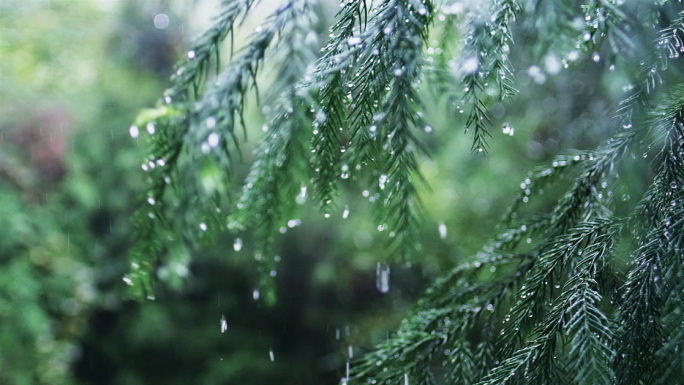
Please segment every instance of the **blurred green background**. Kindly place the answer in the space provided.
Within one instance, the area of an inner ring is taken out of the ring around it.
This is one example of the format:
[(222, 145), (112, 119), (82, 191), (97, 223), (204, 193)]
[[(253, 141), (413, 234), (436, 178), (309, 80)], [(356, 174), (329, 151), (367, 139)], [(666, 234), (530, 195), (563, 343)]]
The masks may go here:
[[(464, 119), (425, 89), (426, 115), (435, 130), (421, 135), (433, 155), (421, 165), (427, 184), (421, 187), (426, 217), (421, 232), (423, 259), (391, 266), (391, 289), (386, 295), (376, 290), (376, 264), (385, 258), (383, 236), (372, 221), (368, 199), (362, 196), (363, 186), (345, 185), (336, 217), (326, 218), (304, 205), (301, 225), (288, 230), (277, 242), (281, 258), (277, 279), (279, 302), (274, 308), (264, 307), (254, 293), (257, 279), (249, 233), (239, 234), (243, 248), (234, 247), (236, 234), (224, 234), (213, 247), (192, 246), (190, 270), (160, 270), (156, 300), (142, 303), (125, 300), (122, 278), (127, 266), (127, 253), (134, 231), (130, 218), (145, 194), (144, 176), (140, 166), (145, 151), (127, 132), (139, 109), (152, 106), (162, 93), (176, 60), (183, 56), (192, 38), (208, 24), (217, 1), (147, 0), (0, 0), (0, 384), (127, 384), (310, 384), (337, 383), (344, 374), (345, 362), (382, 340), (394, 328), (430, 280), (478, 250), (517, 192), (529, 169), (567, 149), (592, 147), (605, 137), (604, 125), (625, 81), (621, 71), (601, 71), (608, 64), (589, 60), (557, 72), (552, 58), (512, 52), (522, 93), (515, 104), (495, 105), (492, 146), (487, 157), (470, 153), (470, 136), (463, 133)], [(245, 144), (246, 163), (234, 174), (244, 178), (263, 123), (254, 102), (248, 118), (250, 140)], [(321, 44), (337, 4), (321, 5)], [(535, 208), (549, 207), (558, 196), (548, 192), (529, 204)], [(537, 37), (523, 34), (517, 44), (524, 45)], [(221, 332), (221, 317), (226, 319), (227, 330)], [(511, 124), (514, 136), (501, 131)]]

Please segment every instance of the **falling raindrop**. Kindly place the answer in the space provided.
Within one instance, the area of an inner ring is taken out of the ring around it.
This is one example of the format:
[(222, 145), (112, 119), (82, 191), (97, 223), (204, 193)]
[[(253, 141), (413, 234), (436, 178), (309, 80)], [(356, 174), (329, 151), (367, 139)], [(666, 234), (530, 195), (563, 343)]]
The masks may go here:
[(379, 291), (383, 293), (389, 292), (390, 267), (389, 264), (385, 263), (378, 262), (376, 269), (376, 286)]
[(137, 126), (133, 125), (129, 127), (129, 133), (132, 138), (137, 138), (139, 135), (139, 130)]
[(439, 234), (441, 239), (446, 239), (447, 235), (447, 228), (445, 224), (444, 223), (440, 223), (438, 226)]
[(344, 210), (342, 214), (342, 218), (344, 219), (348, 218), (350, 210), (349, 212), (349, 210), (348, 206), (345, 206)]
[(273, 349), (269, 349), (269, 356), (271, 362), (272, 360), (272, 363), (275, 359)]
[(238, 237), (239, 238), (235, 238), (234, 242), (233, 247), (236, 252), (239, 252), (242, 248), (243, 244), (242, 239)]
[(307, 188), (306, 186), (301, 186), (300, 188), (300, 192), (295, 199), (296, 203), (300, 205), (304, 204), (306, 200), (306, 196)]
[(252, 295), (252, 296), (255, 301), (259, 299), (260, 295), (260, 293), (259, 289), (254, 289)]
[(225, 333), (226, 332), (228, 327), (227, 325), (227, 321), (225, 317), (225, 315), (222, 315), (220, 319), (220, 327), (221, 333)]

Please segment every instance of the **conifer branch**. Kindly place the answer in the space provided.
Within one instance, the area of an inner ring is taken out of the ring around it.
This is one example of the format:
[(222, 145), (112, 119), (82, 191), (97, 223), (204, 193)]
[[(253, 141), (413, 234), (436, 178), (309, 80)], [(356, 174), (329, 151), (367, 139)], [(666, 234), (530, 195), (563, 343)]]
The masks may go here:
[(278, 258), (272, 248), (273, 239), (276, 234), (297, 225), (296, 220), (292, 218), (296, 212), (294, 203), (307, 174), (307, 150), (306, 145), (310, 140), (310, 118), (307, 112), (312, 101), (309, 95), (310, 91), (297, 83), (305, 74), (308, 66), (313, 60), (313, 54), (310, 45), (316, 41), (308, 38), (315, 17), (308, 2), (303, 0), (293, 0), (285, 5), (276, 15), (282, 15), (283, 20), (273, 24), (273, 30), (280, 33), (281, 39), (276, 48), (277, 52), (286, 63), (279, 69), (278, 78), (283, 92), (275, 109), (275, 114), (267, 126), (265, 135), (258, 150), (258, 156), (248, 175), (235, 212), (230, 216), (230, 227), (240, 229), (248, 227), (254, 230), (256, 243), (255, 258), (259, 264), (260, 284), (266, 303), (270, 305), (275, 303), (275, 287), (273, 279), (277, 273), (276, 264)]
[(601, 46), (604, 40), (608, 40), (613, 56), (626, 49), (630, 50), (636, 47), (625, 30), (625, 26), (629, 24), (627, 17), (623, 11), (619, 8), (619, 2), (615, 0), (588, 0), (582, 6), (584, 13), (584, 27), (578, 40), (578, 44), (584, 51), (594, 52)]
[[(513, 83), (513, 74), (508, 56), (513, 39), (511, 29), (521, 8), (516, 0), (496, 0), (491, 5), (493, 13), (490, 20), (485, 19), (478, 21), (473, 20), (474, 28), (466, 39), (466, 45), (465, 49), (468, 54), (464, 59), (457, 71), (463, 76), (463, 103), (469, 106), (470, 111), (466, 123), (466, 130), (473, 127), (473, 141), (472, 150), (486, 153), (487, 147), (487, 138), (491, 136), (489, 129), (492, 123), (488, 113), (490, 102), (487, 92), (489, 82), (496, 84), (498, 99), (502, 100), (512, 98), (517, 92)], [(476, 19), (480, 16), (471, 16)]]
[(337, 34), (323, 50), (324, 54), (318, 63), (316, 74), (315, 84), (319, 90), (315, 105), (317, 111), (315, 115), (312, 145), (312, 159), (314, 191), (317, 204), (320, 209), (329, 213), (338, 191), (340, 178), (345, 179), (349, 178), (349, 165), (340, 165), (345, 139), (348, 135), (346, 131), (347, 105), (347, 92), (345, 91), (346, 69), (339, 68), (338, 60), (346, 51), (349, 40), (353, 35), (357, 21), (361, 27), (360, 12), (362, 2), (352, 3), (348, 2), (338, 14), (340, 20), (331, 28), (332, 34)]

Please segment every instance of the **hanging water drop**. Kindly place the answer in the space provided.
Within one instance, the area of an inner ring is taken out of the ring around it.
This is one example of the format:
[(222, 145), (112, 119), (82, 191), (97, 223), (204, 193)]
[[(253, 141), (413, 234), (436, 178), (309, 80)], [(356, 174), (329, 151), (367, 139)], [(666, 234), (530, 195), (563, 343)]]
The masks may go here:
[(379, 178), (379, 188), (382, 190), (384, 190), (386, 181), (387, 181), (388, 176), (386, 174), (382, 174)]
[(202, 222), (199, 224), (199, 228), (203, 231), (207, 231), (207, 227), (208, 228), (206, 223)]
[(348, 43), (350, 46), (354, 46), (360, 44), (362, 41), (360, 37), (358, 36), (353, 36), (348, 39)]
[(390, 267), (389, 264), (385, 263), (378, 262), (376, 268), (376, 286), (379, 291), (383, 293), (389, 292)]
[(191, 50), (187, 52), (187, 55), (190, 60), (194, 59), (196, 55), (195, 51)]
[(242, 239), (238, 237), (239, 238), (235, 238), (234, 242), (233, 247), (236, 252), (239, 252), (242, 248), (243, 244)]
[(210, 147), (217, 147), (219, 143), (219, 134), (215, 132), (212, 132), (208, 137), (207, 142)]
[(147, 123), (146, 129), (147, 127), (147, 131), (150, 135), (154, 134), (155, 129), (154, 124), (155, 123), (149, 122), (151, 123)]
[(201, 152), (204, 154), (208, 154), (211, 150), (211, 146), (207, 142), (203, 142), (200, 147)]

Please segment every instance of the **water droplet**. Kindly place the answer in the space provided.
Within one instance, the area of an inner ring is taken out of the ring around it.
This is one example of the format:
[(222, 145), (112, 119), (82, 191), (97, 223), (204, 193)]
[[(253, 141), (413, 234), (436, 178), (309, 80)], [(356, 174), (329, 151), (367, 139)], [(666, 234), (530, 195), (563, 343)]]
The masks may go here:
[(353, 36), (348, 39), (348, 43), (350, 46), (354, 46), (360, 44), (362, 41), (360, 37), (358, 36)]
[(342, 218), (344, 219), (348, 218), (350, 210), (349, 210), (348, 206), (345, 206), (344, 210), (342, 214)]
[(254, 289), (252, 295), (254, 301), (255, 299), (255, 301), (259, 299), (260, 295), (260, 293), (259, 289)]
[(169, 26), (170, 22), (170, 20), (169, 16), (163, 13), (158, 13), (160, 14), (155, 15), (153, 19), (153, 23), (156, 29), (165, 29)]
[(382, 174), (379, 178), (379, 188), (382, 190), (384, 190), (387, 179), (388, 178), (386, 174)]
[(207, 154), (211, 151), (211, 147), (208, 143), (204, 142), (203, 142), (200, 147), (200, 149), (203, 154)]
[(195, 51), (191, 50), (187, 52), (187, 55), (190, 60), (194, 59), (196, 55)]
[(273, 270), (271, 271), (270, 271), (269, 275), (272, 277), (276, 277), (277, 275), (277, 271)]
[(212, 132), (208, 137), (207, 142), (210, 147), (217, 147), (219, 143), (219, 134), (215, 132)]
[(441, 239), (446, 239), (447, 235), (447, 228), (445, 224), (444, 223), (440, 223), (438, 226), (439, 234)]
[(234, 242), (233, 247), (236, 252), (238, 252), (242, 249), (243, 243), (242, 239), (240, 238), (235, 238)]
[(227, 325), (227, 321), (225, 317), (225, 315), (222, 315), (220, 319), (220, 327), (221, 333), (225, 333), (226, 332), (228, 327)]
[(274, 362), (273, 361), (275, 360), (274, 355), (273, 349), (269, 349), (269, 355), (270, 361)]
[(147, 201), (150, 205), (155, 205), (156, 203), (155, 199), (153, 197), (149, 197), (148, 196)]
[(456, 1), (442, 8), (442, 11), (446, 14), (448, 14), (453, 15), (462, 13), (464, 10), (464, 6), (460, 1)]
[(127, 285), (132, 286), (133, 286), (133, 282), (132, 282), (131, 278), (127, 277), (129, 276), (125, 276), (124, 275), (123, 280)]
[(462, 65), (461, 67), (461, 71), (466, 74), (470, 74), (476, 72), (479, 66), (479, 62), (477, 58), (478, 57), (471, 57), (464, 60)]
[(426, 125), (424, 129), (427, 134), (428, 132), (428, 134), (433, 132), (433, 128), (429, 125)]
[(514, 129), (510, 124), (509, 122), (504, 122), (502, 125), (502, 130), (503, 134), (506, 134), (512, 136), (514, 135)]
[(592, 58), (594, 62), (599, 62), (600, 60), (600, 55), (598, 53), (594, 53)]
[(389, 292), (389, 288), (390, 268), (389, 264), (385, 263), (378, 262), (376, 268), (376, 286), (379, 291), (383, 293)]
[(202, 222), (199, 224), (199, 228), (203, 231), (207, 231), (207, 227), (208, 228), (206, 223)]
[(287, 222), (287, 226), (290, 228), (293, 228), (300, 225), (301, 224), (301, 220), (299, 219), (292, 219)]
[(129, 133), (132, 138), (138, 138), (139, 134), (139, 130), (137, 126), (133, 125), (129, 127)]
[(400, 77), (403, 73), (403, 69), (399, 68), (398, 68), (394, 70), (394, 75), (398, 77), (399, 75)]
[(210, 117), (206, 119), (206, 124), (207, 128), (212, 129), (216, 126), (216, 120), (214, 117)]
[(306, 200), (306, 196), (307, 188), (306, 186), (301, 186), (300, 188), (300, 192), (295, 199), (296, 203), (300, 205), (304, 204)]

